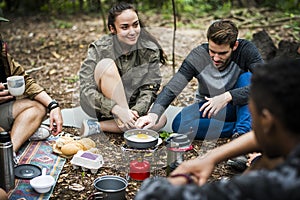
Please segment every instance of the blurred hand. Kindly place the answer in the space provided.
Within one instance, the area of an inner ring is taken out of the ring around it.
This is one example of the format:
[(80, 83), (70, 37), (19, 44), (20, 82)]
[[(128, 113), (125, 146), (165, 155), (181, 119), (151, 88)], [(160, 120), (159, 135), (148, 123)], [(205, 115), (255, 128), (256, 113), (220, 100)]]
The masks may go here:
[(0, 83), (0, 103), (3, 103), (9, 100), (14, 98), (8, 91), (2, 83)]
[(226, 92), (222, 94), (211, 98), (206, 97), (204, 98), (208, 101), (204, 103), (199, 110), (199, 111), (203, 111), (202, 117), (208, 116), (206, 117), (210, 118), (218, 113), (222, 108), (226, 107), (226, 106), (232, 99), (232, 97), (229, 92)]
[(149, 113), (146, 115), (141, 117), (136, 121), (135, 125), (137, 128), (141, 128), (148, 129), (152, 127), (156, 124), (158, 117), (158, 115), (153, 113)]
[[(171, 174), (171, 175), (180, 174), (192, 174), (194, 178), (193, 178), (196, 184), (200, 185), (200, 186), (207, 182), (207, 181), (211, 174), (215, 166), (215, 165), (214, 161), (208, 156), (204, 156), (206, 157), (199, 157), (195, 159), (186, 161), (179, 165)], [(176, 185), (185, 184), (187, 180), (184, 180), (184, 178), (175, 177), (177, 178), (169, 178), (169, 180), (172, 184)]]
[(50, 111), (50, 128), (49, 126), (51, 133), (52, 131), (52, 134), (56, 136), (58, 134), (62, 131), (62, 130), (63, 121), (61, 111), (59, 107), (56, 108)]

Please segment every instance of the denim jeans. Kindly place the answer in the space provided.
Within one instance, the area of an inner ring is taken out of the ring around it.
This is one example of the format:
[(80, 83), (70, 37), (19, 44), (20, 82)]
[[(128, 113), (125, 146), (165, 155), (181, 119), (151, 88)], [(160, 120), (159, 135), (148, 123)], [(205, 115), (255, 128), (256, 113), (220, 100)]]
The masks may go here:
[[(235, 133), (243, 134), (249, 132), (251, 129), (251, 116), (248, 108), (248, 104), (242, 105), (233, 105), (232, 103), (228, 103), (226, 107), (221, 110), (218, 114), (210, 118), (202, 117), (202, 112), (199, 111), (200, 108), (205, 102), (195, 103), (182, 109), (182, 112), (178, 113), (174, 120), (172, 124), (172, 128), (174, 132), (185, 134), (193, 130), (192, 139), (208, 139), (225, 138), (229, 138)], [(239, 88), (245, 86), (250, 85), (251, 73), (247, 72), (240, 75), (234, 88)]]

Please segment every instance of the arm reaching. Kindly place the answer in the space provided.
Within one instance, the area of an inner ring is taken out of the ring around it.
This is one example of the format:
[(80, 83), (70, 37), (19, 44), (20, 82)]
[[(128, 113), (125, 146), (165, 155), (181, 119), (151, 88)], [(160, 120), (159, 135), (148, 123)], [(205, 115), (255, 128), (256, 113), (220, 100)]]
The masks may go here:
[(158, 119), (158, 115), (154, 113), (149, 113), (145, 116), (141, 117), (136, 121), (135, 125), (137, 128), (141, 128), (148, 129), (154, 126), (156, 123)]
[[(249, 153), (257, 151), (260, 149), (255, 137), (254, 133), (255, 132), (251, 131), (230, 142), (216, 148), (207, 153), (203, 156), (195, 159), (184, 162), (175, 169), (172, 173), (172, 175), (177, 174), (190, 174), (194, 175), (198, 179), (196, 184), (202, 185), (205, 183), (211, 174), (216, 164), (217, 164), (230, 158)], [(175, 185), (182, 184), (179, 179), (168, 178), (170, 182)]]

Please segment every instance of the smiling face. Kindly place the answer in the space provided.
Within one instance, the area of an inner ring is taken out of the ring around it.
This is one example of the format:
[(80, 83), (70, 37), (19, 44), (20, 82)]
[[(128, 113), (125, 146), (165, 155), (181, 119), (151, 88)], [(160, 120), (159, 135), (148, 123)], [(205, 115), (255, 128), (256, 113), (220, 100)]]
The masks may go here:
[(116, 17), (115, 21), (114, 23), (115, 27), (110, 26), (110, 29), (111, 33), (116, 34), (119, 41), (124, 44), (132, 46), (132, 45), (136, 44), (137, 41), (139, 37), (141, 30), (140, 24), (139, 21), (138, 16), (135, 11), (131, 9), (127, 9), (127, 10), (122, 11), (122, 13)]
[(209, 54), (216, 68), (221, 71), (224, 70), (229, 62), (233, 51), (235, 51), (238, 45), (238, 42), (236, 42), (232, 49), (229, 44), (217, 44), (215, 43), (211, 40), (208, 41), (209, 47)]

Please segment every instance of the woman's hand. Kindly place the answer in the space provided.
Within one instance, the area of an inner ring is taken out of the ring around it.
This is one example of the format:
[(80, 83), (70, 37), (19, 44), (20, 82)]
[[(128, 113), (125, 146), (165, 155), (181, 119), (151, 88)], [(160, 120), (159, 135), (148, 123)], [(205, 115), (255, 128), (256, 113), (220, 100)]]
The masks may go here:
[(124, 126), (126, 129), (130, 129), (135, 128), (135, 123), (137, 119), (139, 116), (137, 112), (137, 111), (132, 110), (127, 108), (124, 108), (118, 105), (117, 105), (113, 107), (112, 112), (118, 119), (117, 120), (117, 124), (122, 130)]

